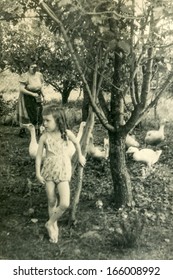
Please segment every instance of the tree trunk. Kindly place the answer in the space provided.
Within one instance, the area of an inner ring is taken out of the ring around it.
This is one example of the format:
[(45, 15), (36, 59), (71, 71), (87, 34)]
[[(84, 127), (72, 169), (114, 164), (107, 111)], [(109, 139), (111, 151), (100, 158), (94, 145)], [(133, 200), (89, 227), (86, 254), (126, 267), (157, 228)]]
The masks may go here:
[(114, 74), (113, 79), (116, 86), (112, 88), (111, 95), (111, 109), (110, 120), (111, 124), (115, 127), (115, 132), (109, 131), (109, 139), (110, 147), (109, 152), (110, 162), (110, 166), (112, 178), (114, 191), (114, 195), (115, 207), (117, 208), (121, 207), (126, 204), (131, 204), (132, 200), (131, 182), (130, 177), (127, 170), (125, 158), (125, 139), (126, 135), (123, 133), (122, 118), (123, 114), (122, 97), (118, 89), (121, 83), (120, 80), (120, 76), (122, 75), (121, 71), (121, 67), (122, 63), (120, 54), (118, 56), (118, 49), (115, 53)]
[(84, 96), (82, 104), (82, 121), (86, 121), (88, 117), (89, 109), (89, 104), (90, 104), (88, 95), (86, 90), (84, 86), (83, 94), (84, 94), (83, 98)]
[[(78, 168), (78, 176), (76, 189), (72, 203), (71, 212), (69, 218), (69, 225), (71, 225), (75, 223), (76, 219), (76, 214), (80, 196), (82, 189), (83, 170), (83, 168), (84, 167), (80, 166)], [(87, 154), (90, 136), (93, 129), (94, 123), (94, 114), (90, 107), (89, 117), (88, 115), (88, 117), (84, 131), (80, 142), (81, 146), (82, 153), (85, 157)], [(77, 157), (77, 153), (75, 153), (72, 160), (72, 174), (73, 174), (76, 168), (78, 160)]]
[(64, 87), (62, 94), (62, 105), (66, 105), (68, 103), (68, 99), (71, 91), (71, 87), (70, 89), (68, 88), (69, 89), (65, 88)]
[(132, 200), (131, 182), (130, 177), (126, 166), (125, 153), (125, 138), (121, 137), (119, 137), (114, 133), (109, 132), (110, 152), (109, 150), (110, 163), (110, 167), (112, 176), (114, 192), (114, 198), (115, 204), (117, 209), (127, 204), (131, 206)]

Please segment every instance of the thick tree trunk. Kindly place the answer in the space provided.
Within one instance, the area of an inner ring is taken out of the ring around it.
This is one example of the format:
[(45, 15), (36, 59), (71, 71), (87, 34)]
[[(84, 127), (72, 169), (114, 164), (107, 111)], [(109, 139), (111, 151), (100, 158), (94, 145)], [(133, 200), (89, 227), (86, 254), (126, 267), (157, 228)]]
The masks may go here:
[(123, 111), (123, 107), (122, 96), (117, 88), (120, 88), (121, 83), (120, 78), (121, 74), (121, 63), (122, 65), (121, 57), (118, 53), (118, 49), (115, 53), (114, 74), (113, 79), (116, 86), (112, 88), (111, 95), (111, 104), (110, 123), (115, 127), (115, 132), (109, 131), (109, 135), (110, 151), (109, 149), (110, 166), (112, 177), (114, 192), (114, 199), (116, 208), (122, 207), (122, 205), (131, 204), (132, 200), (131, 182), (130, 177), (127, 170), (125, 158), (125, 139), (126, 135), (123, 132), (123, 126), (122, 128), (123, 121), (122, 117), (124, 112)]
[(62, 94), (62, 104), (65, 105), (68, 103), (68, 99), (71, 91), (71, 87), (70, 89), (68, 88), (69, 89), (65, 88), (64, 87)]
[(110, 167), (112, 176), (114, 192), (114, 198), (115, 204), (117, 209), (123, 205), (127, 205), (125, 204), (131, 205), (132, 201), (132, 197), (131, 182), (129, 174), (126, 166), (125, 153), (125, 138), (123, 138), (117, 137), (115, 133), (109, 133), (110, 151), (109, 150), (110, 163)]

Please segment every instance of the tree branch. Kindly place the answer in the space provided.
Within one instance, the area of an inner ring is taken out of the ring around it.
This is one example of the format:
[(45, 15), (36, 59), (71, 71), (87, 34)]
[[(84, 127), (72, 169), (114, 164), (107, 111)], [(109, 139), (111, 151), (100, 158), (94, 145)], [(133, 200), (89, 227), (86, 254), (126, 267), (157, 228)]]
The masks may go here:
[(102, 92), (101, 88), (103, 81), (104, 77), (105, 79), (104, 75), (106, 63), (107, 61), (108, 53), (106, 53), (104, 60), (104, 62), (102, 68), (103, 69), (101, 73), (99, 73), (99, 79), (97, 87), (97, 91), (96, 96), (98, 97), (99, 103), (107, 119), (108, 119), (109, 112), (108, 107)]
[(172, 82), (173, 74), (173, 70), (168, 76), (166, 80), (161, 87), (161, 88), (157, 94), (156, 92), (156, 95), (154, 99), (147, 105), (145, 109), (141, 107), (140, 106), (140, 105), (137, 106), (132, 113), (131, 117), (130, 118), (127, 122), (125, 126), (124, 127), (125, 132), (127, 133), (132, 130), (133, 130), (136, 125), (143, 119), (148, 112), (157, 102), (163, 94), (168, 87), (169, 87)]
[(47, 4), (42, 1), (41, 2), (40, 4), (44, 11), (59, 25), (65, 41), (70, 52), (72, 56), (72, 58), (80, 75), (82, 80), (86, 87), (87, 92), (90, 100), (91, 105), (93, 109), (103, 126), (108, 130), (114, 132), (114, 128), (113, 126), (109, 124), (108, 120), (106, 119), (105, 118), (96, 104), (92, 97), (92, 94), (86, 79), (84, 75), (78, 60), (72, 45), (65, 29), (62, 23), (57, 17), (54, 13), (48, 6)]
[(140, 102), (144, 109), (144, 107), (145, 107), (148, 94), (150, 91), (150, 83), (152, 75), (152, 71), (153, 57), (152, 59), (153, 55), (153, 49), (151, 46), (148, 50), (148, 60), (146, 65), (146, 69), (143, 75), (143, 80), (141, 94), (141, 102)]
[(121, 15), (115, 12), (116, 11), (112, 11), (96, 12), (90, 12), (82, 11), (87, 15), (96, 16), (101, 15), (105, 15), (107, 14), (114, 15), (114, 19), (118, 19), (116, 20), (123, 19), (137, 19), (142, 18), (137, 16), (134, 17), (126, 15)]

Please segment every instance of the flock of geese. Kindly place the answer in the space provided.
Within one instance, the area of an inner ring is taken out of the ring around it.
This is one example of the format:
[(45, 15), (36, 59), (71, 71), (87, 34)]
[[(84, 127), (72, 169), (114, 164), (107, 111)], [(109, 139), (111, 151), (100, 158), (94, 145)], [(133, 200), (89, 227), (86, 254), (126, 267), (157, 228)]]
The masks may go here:
[[(158, 150), (154, 151), (154, 150), (146, 146), (156, 146), (162, 142), (165, 138), (164, 133), (164, 127), (167, 121), (163, 120), (158, 130), (152, 130), (148, 131), (145, 137), (145, 148), (139, 149), (140, 145), (133, 135), (127, 134), (126, 139), (126, 154), (132, 154), (134, 160), (138, 162), (142, 162), (146, 164), (147, 168), (151, 169), (152, 166), (159, 160), (162, 150)], [(94, 143), (93, 135), (91, 134), (89, 139), (89, 143), (87, 152), (91, 157), (101, 159), (107, 159), (109, 155), (109, 140), (106, 138), (104, 138), (104, 143), (103, 147), (95, 144)], [(23, 126), (28, 129), (30, 133), (31, 139), (29, 145), (29, 154), (31, 158), (35, 158), (37, 153), (38, 145), (36, 136), (35, 127), (31, 124), (27, 124)], [(77, 138), (80, 142), (86, 122), (81, 122), (78, 131)], [(71, 158), (75, 152), (75, 148), (72, 142), (69, 140), (69, 152)], [(45, 155), (45, 151), (43, 151), (43, 158)]]
[[(150, 148), (144, 148), (140, 150), (139, 149), (139, 145), (137, 146), (129, 147), (126, 153), (132, 153), (135, 161), (140, 161), (145, 163), (150, 167), (159, 160), (159, 158), (162, 152), (162, 150), (158, 150), (154, 151), (154, 150)], [(155, 147), (159, 144), (164, 141), (165, 137), (164, 133), (164, 129), (165, 125), (167, 122), (166, 120), (163, 120), (160, 125), (160, 128), (157, 130), (151, 130), (147, 132), (144, 140), (145, 144), (146, 147), (149, 146), (155, 146)]]
[(146, 147), (151, 146), (155, 147), (164, 141), (165, 138), (164, 131), (165, 124), (168, 122), (165, 119), (161, 122), (160, 127), (158, 130), (151, 130), (147, 132), (144, 140), (146, 148), (140, 149), (139, 148), (139, 144), (138, 142), (138, 146), (131, 146), (127, 149), (126, 153), (129, 154), (133, 154), (133, 159), (138, 162), (142, 162), (146, 164), (147, 168), (142, 170), (143, 177), (146, 178), (150, 173), (154, 164), (158, 161), (162, 153), (162, 151), (161, 149), (155, 150)]
[[(91, 134), (89, 139), (89, 143), (87, 153), (91, 156), (95, 158), (102, 158), (107, 159), (108, 157), (108, 146), (107, 148), (105, 144), (105, 147), (99, 146), (94, 145), (93, 135)], [(37, 141), (35, 128), (33, 124), (29, 123), (22, 126), (25, 128), (30, 132), (30, 137), (31, 135), (29, 146), (29, 153), (30, 157), (34, 159), (36, 156), (38, 148), (38, 143)], [(80, 141), (83, 134), (83, 130), (86, 124), (86, 122), (81, 122), (79, 128), (77, 135), (77, 136), (78, 141)], [(75, 152), (75, 147), (71, 141), (69, 141), (68, 148), (71, 159)], [(43, 158), (45, 155), (45, 150), (43, 150)]]

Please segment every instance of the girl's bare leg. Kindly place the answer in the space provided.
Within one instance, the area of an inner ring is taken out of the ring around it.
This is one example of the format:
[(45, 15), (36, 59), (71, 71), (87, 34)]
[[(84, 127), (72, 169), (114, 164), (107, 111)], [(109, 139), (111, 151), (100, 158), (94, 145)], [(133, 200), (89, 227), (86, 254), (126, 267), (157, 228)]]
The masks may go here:
[[(46, 190), (48, 201), (48, 206), (49, 220), (54, 213), (55, 213), (57, 204), (57, 199), (55, 191), (55, 183), (51, 181), (47, 181), (46, 184)], [(53, 224), (48, 221), (45, 225), (46, 229), (47, 228), (50, 239), (50, 242), (55, 243), (57, 243), (58, 239), (58, 234), (59, 230), (57, 225), (57, 221), (56, 220)]]
[(50, 218), (48, 222), (51, 222), (49, 223), (53, 224), (60, 219), (59, 218), (63, 215), (63, 214), (68, 207), (69, 207), (70, 203), (70, 189), (69, 184), (66, 180), (65, 182), (60, 182), (57, 187), (58, 189), (59, 194), (60, 202), (58, 206), (51, 217)]
[[(52, 207), (48, 206), (49, 219), (56, 211), (57, 205), (57, 200), (54, 207)], [(56, 244), (58, 240), (59, 230), (57, 223), (57, 221), (55, 221), (53, 225), (54, 229), (56, 231), (56, 235), (55, 242)], [(51, 242), (52, 242), (51, 238), (50, 241)]]

